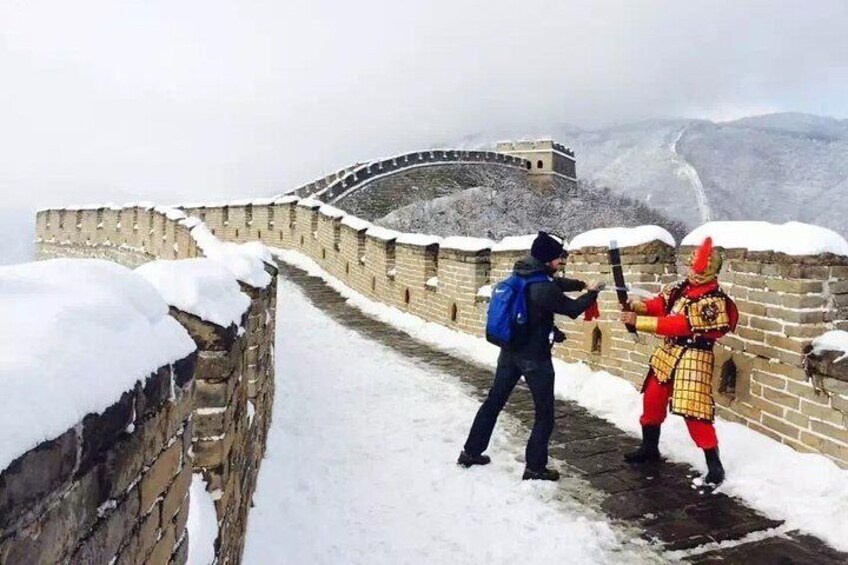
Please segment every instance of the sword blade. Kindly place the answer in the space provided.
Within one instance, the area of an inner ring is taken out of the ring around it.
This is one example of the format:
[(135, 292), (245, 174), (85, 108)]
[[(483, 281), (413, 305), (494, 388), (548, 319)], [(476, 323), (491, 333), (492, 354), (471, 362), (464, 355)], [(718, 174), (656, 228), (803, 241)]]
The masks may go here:
[[(625, 283), (621, 261), (620, 251), (616, 241), (611, 239), (609, 246), (609, 259), (618, 300), (622, 307), (622, 311), (629, 311), (628, 297), (627, 288)], [(626, 324), (626, 328), (630, 334), (636, 334), (636, 329), (634, 325), (630, 324)]]

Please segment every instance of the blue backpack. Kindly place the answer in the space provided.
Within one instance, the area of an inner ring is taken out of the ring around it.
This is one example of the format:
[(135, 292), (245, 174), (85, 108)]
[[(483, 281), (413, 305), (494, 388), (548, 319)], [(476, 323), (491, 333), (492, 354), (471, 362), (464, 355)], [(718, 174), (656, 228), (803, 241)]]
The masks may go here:
[(526, 335), (527, 314), (526, 287), (533, 283), (548, 281), (549, 277), (545, 274), (539, 273), (525, 278), (514, 274), (497, 284), (493, 290), (488, 309), (486, 329), (486, 340), (500, 347), (505, 347), (519, 344)]

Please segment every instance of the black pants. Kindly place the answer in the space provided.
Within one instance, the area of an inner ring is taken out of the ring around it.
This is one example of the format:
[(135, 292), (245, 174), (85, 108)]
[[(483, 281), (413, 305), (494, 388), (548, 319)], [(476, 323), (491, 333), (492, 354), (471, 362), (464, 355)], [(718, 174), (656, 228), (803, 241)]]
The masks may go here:
[(526, 449), (526, 466), (533, 470), (541, 470), (546, 467), (548, 459), (548, 442), (554, 426), (554, 371), (551, 358), (534, 359), (521, 357), (502, 349), (499, 357), (493, 385), (476, 415), (464, 448), (465, 452), (474, 455), (479, 455), (487, 449), (497, 418), (522, 374), (531, 391), (535, 408), (535, 422)]

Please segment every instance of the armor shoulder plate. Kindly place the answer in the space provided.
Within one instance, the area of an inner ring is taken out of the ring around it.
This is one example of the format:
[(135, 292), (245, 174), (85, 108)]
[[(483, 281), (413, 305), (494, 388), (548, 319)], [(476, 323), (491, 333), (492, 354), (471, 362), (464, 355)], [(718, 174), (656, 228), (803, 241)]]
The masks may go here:
[(691, 329), (695, 332), (699, 332), (719, 330), (726, 330), (730, 328), (727, 302), (728, 298), (724, 293), (720, 291), (703, 296), (691, 302), (686, 309), (686, 313)]

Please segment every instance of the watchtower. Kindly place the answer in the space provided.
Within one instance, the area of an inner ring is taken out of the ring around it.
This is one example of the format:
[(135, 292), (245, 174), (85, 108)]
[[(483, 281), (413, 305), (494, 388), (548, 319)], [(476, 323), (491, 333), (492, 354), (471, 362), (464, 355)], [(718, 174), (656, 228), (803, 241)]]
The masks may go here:
[(540, 184), (548, 184), (555, 175), (576, 184), (576, 162), (573, 150), (550, 139), (538, 140), (508, 141), (498, 142), (496, 148), (497, 152), (519, 157), (527, 160), (528, 173), (542, 182)]

